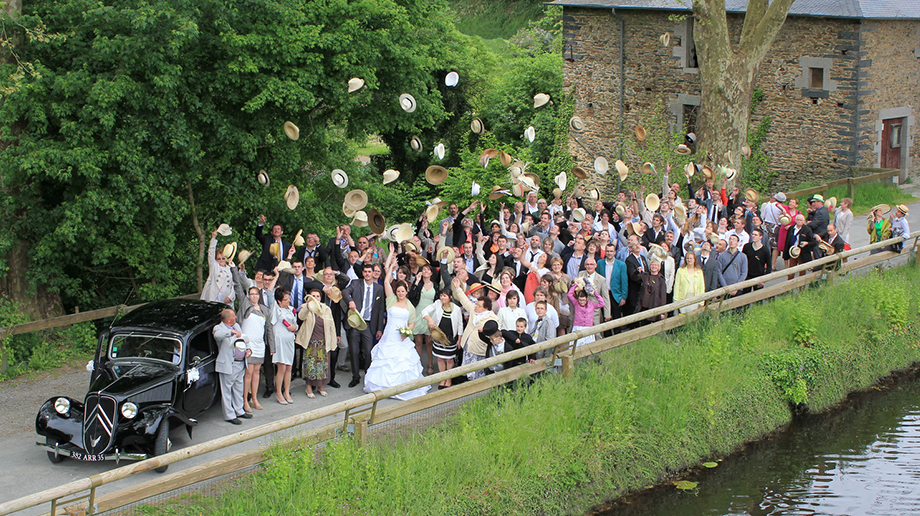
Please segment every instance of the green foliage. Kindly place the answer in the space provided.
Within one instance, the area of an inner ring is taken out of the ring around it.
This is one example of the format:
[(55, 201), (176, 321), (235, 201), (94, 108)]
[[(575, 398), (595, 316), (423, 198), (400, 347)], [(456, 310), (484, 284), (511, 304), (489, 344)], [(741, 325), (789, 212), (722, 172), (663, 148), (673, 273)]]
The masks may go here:
[[(751, 150), (751, 157), (743, 159), (741, 170), (741, 176), (747, 186), (763, 194), (771, 190), (773, 180), (779, 175), (769, 167), (770, 159), (768, 155), (762, 151), (763, 144), (770, 130), (772, 119), (768, 114), (764, 114), (757, 125), (749, 129), (747, 137), (747, 143)], [(764, 99), (764, 91), (756, 87), (752, 94), (750, 112), (753, 116)]]
[[(703, 163), (703, 156), (686, 156), (675, 153), (674, 149), (684, 141), (684, 131), (672, 131), (669, 122), (671, 116), (667, 110), (667, 103), (665, 97), (659, 97), (651, 111), (641, 113), (638, 118), (643, 121), (642, 125), (647, 134), (646, 141), (640, 142), (634, 134), (633, 128), (627, 127), (624, 137), (626, 155), (625, 162), (630, 168), (629, 174), (622, 188), (633, 190), (644, 188), (650, 193), (661, 195), (662, 180), (667, 173), (667, 166), (671, 167), (669, 178), (670, 183), (678, 182), (682, 184), (686, 181), (684, 167), (692, 161)], [(650, 161), (655, 167), (655, 174), (641, 174), (641, 165)]]
[(806, 403), (808, 399), (808, 392), (815, 387), (818, 369), (823, 363), (821, 350), (796, 345), (763, 355), (763, 366), (770, 378), (783, 394), (784, 399), (796, 405)]
[[(854, 203), (851, 209), (855, 214), (868, 213), (870, 209), (878, 204), (885, 203), (891, 205), (902, 203), (908, 204), (917, 200), (913, 196), (900, 190), (897, 185), (889, 182), (870, 182), (855, 185), (854, 192)], [(823, 195), (826, 199), (833, 197), (840, 199), (849, 196), (848, 187), (844, 185), (830, 188)], [(817, 184), (798, 185), (794, 190), (810, 188)], [(799, 198), (800, 206), (803, 206), (809, 196)]]
[(459, 0), (454, 3), (453, 7), (458, 13), (457, 28), (463, 33), (482, 37), (487, 39), (504, 38), (509, 38), (530, 22), (540, 17), (543, 11), (543, 2), (531, 0)]

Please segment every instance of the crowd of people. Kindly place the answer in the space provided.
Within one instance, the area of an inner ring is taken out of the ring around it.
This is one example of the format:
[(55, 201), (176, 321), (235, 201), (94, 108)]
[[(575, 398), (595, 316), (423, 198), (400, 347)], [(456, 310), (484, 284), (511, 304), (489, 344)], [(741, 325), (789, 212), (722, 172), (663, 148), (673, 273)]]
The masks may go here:
[[(578, 186), (569, 196), (556, 189), (551, 200), (539, 197), (536, 186), (515, 199), (496, 187), (489, 199), (505, 200), (497, 213), (489, 213), (485, 203), (446, 204), (446, 216), (438, 220), (440, 204), (434, 203), (418, 216), (412, 235), (389, 240), (363, 227), (339, 226), (325, 246), (313, 231), (288, 241), (280, 224), (267, 227), (262, 215), (254, 231), (260, 246), (251, 269), (245, 265), (251, 254), (229, 246), (217, 250), (217, 231), (213, 233), (208, 252), (210, 271), (202, 299), (229, 304), (227, 317), (213, 332), (226, 347), (237, 341), (240, 367), (229, 369), (224, 398), (225, 419), (235, 424), (262, 408), (257, 391), (283, 405), (293, 404), (292, 378), (304, 378), (306, 397), (327, 396), (326, 387), (339, 388), (336, 371), (351, 375), (347, 387), (363, 386), (366, 393), (383, 389), (582, 329), (767, 275), (781, 263), (785, 269), (847, 248), (853, 223), (852, 200), (811, 196), (803, 208), (779, 191), (761, 203), (757, 192), (715, 187), (716, 173), (705, 167), (684, 172), (685, 183), (669, 183), (670, 166), (659, 192), (619, 191), (613, 199), (602, 199), (596, 189), (587, 192)], [(873, 208), (867, 228), (873, 243), (894, 235), (909, 236), (906, 206)], [(440, 389), (490, 373), (485, 369), (438, 384)], [(551, 350), (504, 364), (511, 367), (552, 354)], [(398, 395), (407, 400), (427, 393), (428, 386)], [(733, 296), (763, 288), (764, 284), (730, 291)], [(665, 318), (666, 313), (621, 329), (627, 329)], [(595, 340), (594, 334), (579, 339), (579, 345)], [(684, 314), (700, 307), (693, 304), (679, 310)], [(703, 177), (696, 189), (691, 182)]]

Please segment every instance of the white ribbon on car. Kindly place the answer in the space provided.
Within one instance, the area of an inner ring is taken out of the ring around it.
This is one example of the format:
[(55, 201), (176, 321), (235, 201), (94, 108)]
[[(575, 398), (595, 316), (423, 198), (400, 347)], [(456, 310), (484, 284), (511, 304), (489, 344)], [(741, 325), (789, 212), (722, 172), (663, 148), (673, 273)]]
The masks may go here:
[(192, 368), (187, 371), (187, 382), (189, 386), (194, 382), (198, 381), (200, 377), (200, 373), (198, 368)]

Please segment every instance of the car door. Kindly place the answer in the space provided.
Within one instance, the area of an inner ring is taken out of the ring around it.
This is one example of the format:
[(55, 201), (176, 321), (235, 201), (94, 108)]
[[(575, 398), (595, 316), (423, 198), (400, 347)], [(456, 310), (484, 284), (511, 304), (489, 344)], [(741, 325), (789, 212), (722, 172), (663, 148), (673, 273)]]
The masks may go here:
[[(215, 400), (219, 389), (219, 383), (218, 376), (215, 370), (216, 356), (216, 345), (210, 331), (203, 331), (187, 339), (187, 348), (186, 373), (184, 377), (185, 384), (180, 386), (183, 390), (180, 405), (187, 416), (193, 417), (207, 410)], [(197, 369), (197, 374), (191, 373), (192, 369)], [(193, 382), (188, 379), (198, 377)]]

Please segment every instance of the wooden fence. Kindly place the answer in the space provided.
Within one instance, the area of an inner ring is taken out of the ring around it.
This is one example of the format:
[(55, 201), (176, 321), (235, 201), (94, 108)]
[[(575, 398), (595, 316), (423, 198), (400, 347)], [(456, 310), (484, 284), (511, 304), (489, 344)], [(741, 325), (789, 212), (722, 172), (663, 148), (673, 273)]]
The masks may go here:
[[(618, 347), (683, 325), (703, 314), (728, 310), (752, 304), (824, 279), (828, 280), (856, 269), (875, 265), (900, 255), (889, 250), (873, 254), (869, 252), (906, 240), (899, 237), (823, 258), (764, 276), (722, 288), (691, 298), (587, 328), (521, 349), (348, 400), (188, 447), (0, 504), (0, 516), (9, 514), (51, 502), (51, 515), (56, 515), (62, 506), (80, 501), (80, 506), (67, 508), (86, 514), (115, 509), (181, 488), (243, 470), (263, 462), (270, 446), (304, 447), (319, 443), (346, 433), (353, 433), (358, 444), (365, 443), (370, 427), (452, 401), (558, 366), (565, 377), (572, 377), (575, 360)], [(330, 416), (338, 416), (339, 421), (281, 440), (153, 479), (113, 493), (98, 496), (95, 491), (100, 487), (166, 465), (173, 464)], [(534, 364), (528, 363), (399, 404), (378, 408), (378, 402), (393, 396), (544, 350), (553, 350), (553, 355)], [(705, 308), (691, 313), (677, 315), (656, 323), (597, 340), (587, 345), (577, 346), (577, 339), (635, 323), (702, 302)], [(806, 274), (742, 296), (729, 298), (731, 292), (801, 272)], [(918, 235), (908, 252), (915, 257), (920, 239)], [(858, 260), (844, 260), (866, 254)]]
[(863, 183), (882, 180), (899, 177), (900, 170), (896, 169), (855, 169), (857, 172), (862, 171), (876, 170), (878, 172), (863, 176), (847, 178), (831, 181), (815, 187), (785, 193), (788, 199), (799, 198), (825, 192), (832, 187), (846, 185), (848, 186), (848, 197), (854, 198), (855, 192), (855, 185)]

